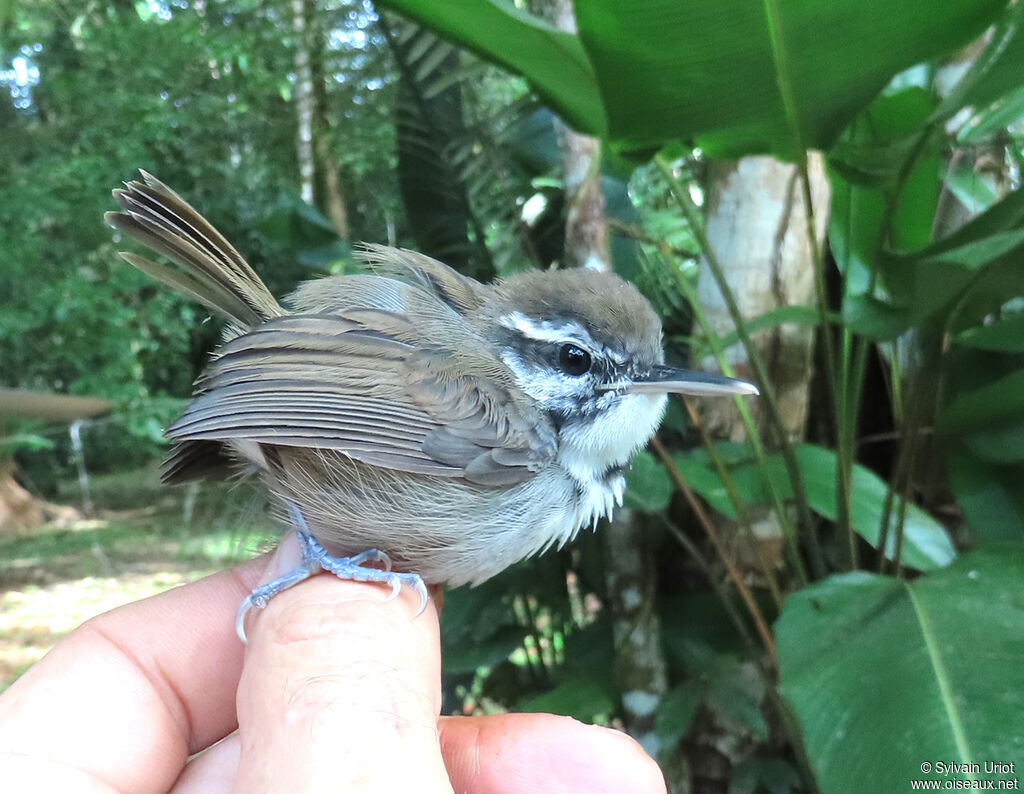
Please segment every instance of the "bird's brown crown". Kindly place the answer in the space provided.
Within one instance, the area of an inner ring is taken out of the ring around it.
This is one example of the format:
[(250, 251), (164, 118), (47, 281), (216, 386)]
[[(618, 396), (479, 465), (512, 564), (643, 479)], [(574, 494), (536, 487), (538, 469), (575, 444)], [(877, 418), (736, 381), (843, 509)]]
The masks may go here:
[(529, 271), (515, 274), (499, 281), (495, 286), (495, 300), (489, 312), (495, 315), (517, 312), (539, 322), (559, 324), (565, 321), (578, 322), (599, 343), (633, 358), (652, 361), (660, 358), (661, 322), (648, 301), (634, 286), (615, 274), (585, 269), (570, 269), (553, 271)]

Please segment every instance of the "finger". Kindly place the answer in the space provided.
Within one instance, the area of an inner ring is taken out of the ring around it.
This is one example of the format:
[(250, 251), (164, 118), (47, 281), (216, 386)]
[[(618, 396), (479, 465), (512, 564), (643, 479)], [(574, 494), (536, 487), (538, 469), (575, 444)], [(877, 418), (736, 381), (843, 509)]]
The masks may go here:
[[(440, 742), (447, 771), (454, 790), (485, 794), (533, 794), (538, 791), (554, 794), (585, 791), (589, 794), (665, 794), (665, 783), (660, 769), (635, 741), (623, 734), (606, 728), (585, 725), (569, 718), (545, 714), (505, 714), (489, 716), (442, 717), (440, 721)], [(239, 758), (239, 737), (233, 733), (190, 763), (170, 794), (229, 794), (237, 774)]]
[(184, 770), (169, 794), (230, 794), (234, 786), (238, 770), (240, 750), (240, 741), (238, 733), (234, 732), (189, 761)]
[(478, 794), (529, 794), (540, 791), (550, 794), (614, 794), (664, 794), (666, 786), (660, 769), (638, 743), (623, 733), (598, 726), (586, 725), (570, 718), (546, 714), (506, 714), (490, 716), (441, 718), (440, 726), (441, 747), (454, 791), (466, 791)]
[[(0, 748), (14, 757), (33, 758), (50, 768), (54, 776), (69, 768), (115, 789), (144, 792), (168, 790), (189, 755), (234, 729), (234, 695), (244, 653), (232, 629), (232, 616), (238, 604), (258, 578), (267, 560), (258, 560), (239, 568), (224, 572), (97, 617), (76, 630), (0, 697)], [(40, 782), (34, 790), (55, 790)]]
[(440, 751), (437, 730), (440, 707), (440, 656), (437, 614), (432, 603), (418, 618), (419, 598), (406, 587), (397, 600), (386, 601), (389, 591), (321, 575), (277, 596), (248, 625), (250, 638), (237, 698), (241, 752), (236, 791), (258, 794), (262, 792), (301, 791), (311, 794), (328, 791), (364, 792), (381, 790), (381, 779), (387, 779), (387, 791), (451, 792)]

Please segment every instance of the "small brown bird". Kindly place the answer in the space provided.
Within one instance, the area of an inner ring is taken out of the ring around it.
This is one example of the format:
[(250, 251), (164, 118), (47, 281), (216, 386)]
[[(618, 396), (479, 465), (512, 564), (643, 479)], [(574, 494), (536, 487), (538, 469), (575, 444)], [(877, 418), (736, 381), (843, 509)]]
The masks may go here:
[[(416, 586), (425, 602), (424, 583), (482, 583), (516, 561), (569, 541), (583, 525), (594, 525), (621, 503), (629, 459), (657, 430), (669, 393), (700, 395), (757, 394), (753, 385), (722, 376), (664, 367), (660, 322), (645, 297), (615, 274), (583, 269), (524, 272), (485, 286), (420, 253), (381, 246), (367, 246), (361, 255), (377, 274), (323, 278), (302, 284), (281, 306), (238, 252), (201, 215), (161, 182), (143, 171), (143, 178), (113, 192), (123, 211), (105, 215), (108, 224), (174, 262), (180, 271), (127, 252), (120, 255), (133, 265), (229, 319), (228, 336), (197, 383), (193, 402), (165, 434), (176, 443), (163, 471), (167, 482), (225, 473), (228, 459), (255, 467), (298, 525), (305, 563), (301, 569), (252, 593), (238, 613), (240, 635), (246, 610), (322, 568), (346, 578)], [(383, 561), (386, 571), (363, 566)]]

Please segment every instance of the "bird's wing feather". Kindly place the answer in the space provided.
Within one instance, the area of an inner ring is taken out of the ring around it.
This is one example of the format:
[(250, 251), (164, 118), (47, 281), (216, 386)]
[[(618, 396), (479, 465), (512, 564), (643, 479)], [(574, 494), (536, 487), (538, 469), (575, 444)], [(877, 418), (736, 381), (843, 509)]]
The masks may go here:
[(416, 251), (375, 244), (364, 244), (354, 253), (379, 275), (405, 281), (430, 293), (451, 308), (461, 314), (479, 307), (484, 301), (480, 283), (474, 279), (464, 276), (444, 263)]
[[(359, 308), (328, 314), (281, 316), (225, 343), (198, 384), (199, 392), (184, 414), (168, 429), (167, 435), (178, 442), (245, 441), (268, 445), (338, 450), (363, 463), (421, 474), (459, 478), (482, 485), (503, 485), (528, 479), (554, 452), (554, 440), (545, 423), (529, 413), (533, 407), (507, 390), (508, 379), (491, 377), (504, 364), (484, 351), (479, 339), (470, 355), (477, 358), (469, 368), (452, 364), (460, 358), (452, 351), (465, 345), (428, 346), (405, 314), (378, 308)], [(447, 342), (471, 332), (460, 319), (449, 318)]]

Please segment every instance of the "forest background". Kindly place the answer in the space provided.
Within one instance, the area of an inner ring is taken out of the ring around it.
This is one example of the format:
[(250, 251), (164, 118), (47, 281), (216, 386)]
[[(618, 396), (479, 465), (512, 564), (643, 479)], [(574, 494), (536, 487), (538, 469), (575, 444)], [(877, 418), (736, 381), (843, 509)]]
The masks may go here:
[[(610, 267), (638, 285), (662, 315), (669, 359), (755, 380), (764, 396), (737, 404), (674, 402), (657, 440), (634, 461), (626, 505), (614, 522), (566, 549), (520, 565), (480, 588), (450, 591), (443, 612), (446, 711), (548, 710), (627, 729), (658, 757), (673, 792), (905, 791), (932, 761), (1024, 763), (1024, 191), (1020, 191), (1024, 102), (1024, 4), (1002, 0), (634, 1), (563, 2), (270, 0), (91, 0), (87, 2), (0, 2), (0, 439), (0, 672), (8, 684), (67, 630), (97, 610), (194, 578), (261, 549), (274, 537), (254, 490), (209, 484), (160, 489), (161, 428), (180, 410), (222, 328), (204, 310), (124, 264), (101, 214), (112, 207), (109, 190), (144, 167), (183, 194), (234, 242), (279, 296), (304, 279), (359, 271), (351, 246), (363, 240), (416, 247), (480, 279), (551, 265)], [(962, 781), (1011, 780), (1014, 774), (965, 773)]]

